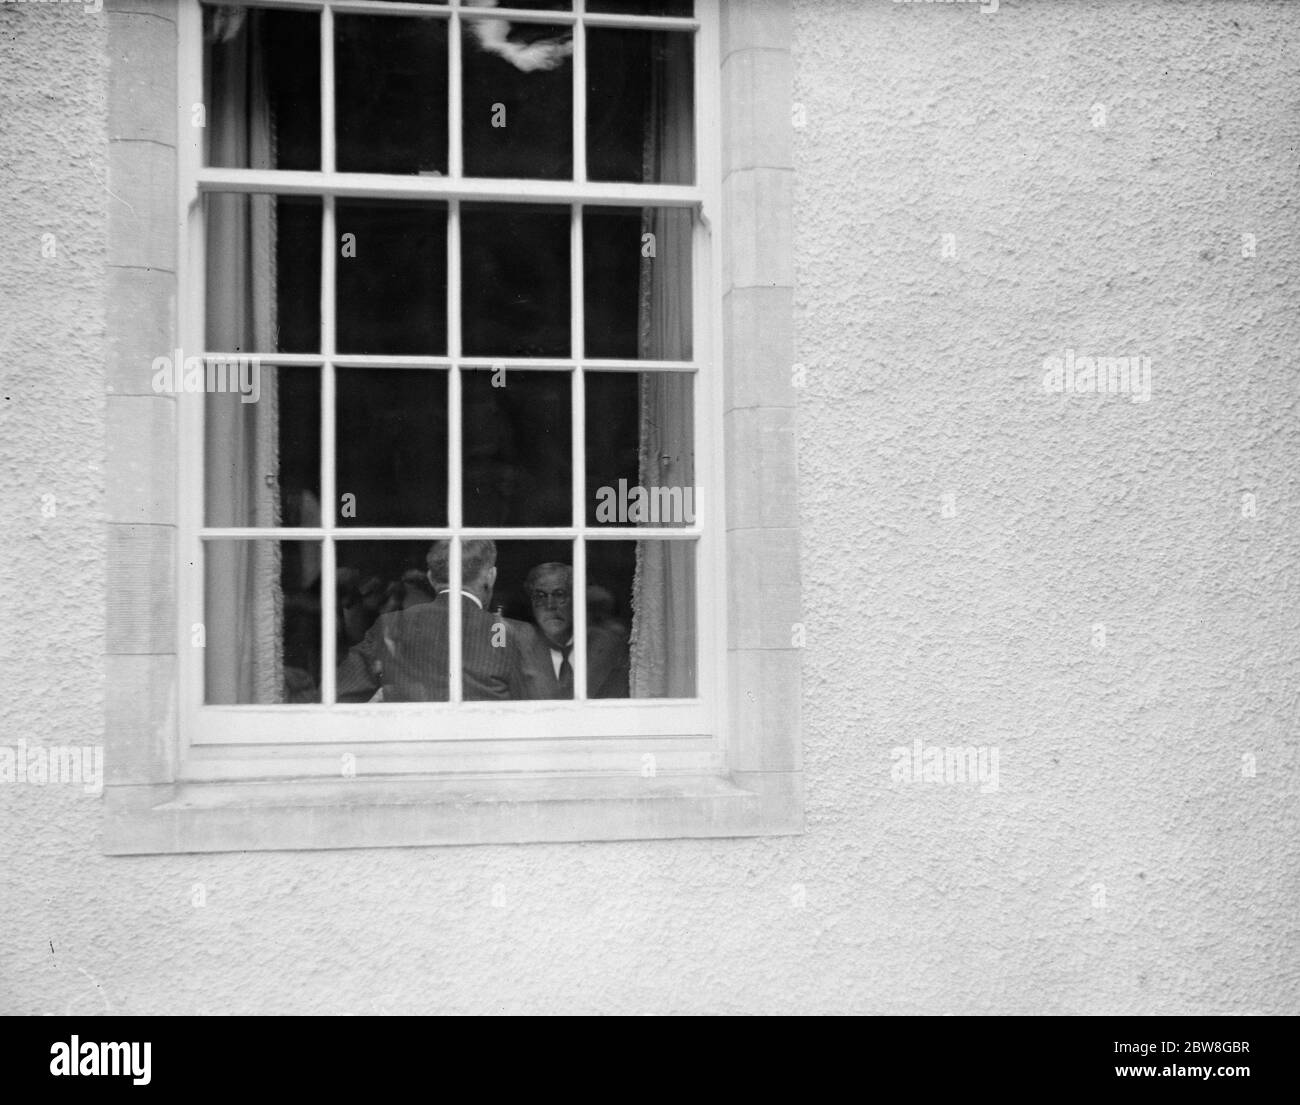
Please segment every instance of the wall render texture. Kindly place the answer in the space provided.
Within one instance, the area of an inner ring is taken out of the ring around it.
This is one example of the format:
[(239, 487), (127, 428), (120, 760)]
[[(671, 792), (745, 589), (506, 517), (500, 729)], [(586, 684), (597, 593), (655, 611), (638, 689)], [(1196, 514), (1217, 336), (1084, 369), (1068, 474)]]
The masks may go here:
[[(1119, 3), (927, 5), (803, 0), (795, 6), (796, 97), (808, 119), (796, 135), (797, 359), (808, 367), (798, 413), (805, 622), (803, 737), (809, 830), (800, 838), (103, 858), (98, 800), (70, 787), (0, 786), (0, 1013), (491, 1012), (1295, 1013), (1300, 1010), (1295, 739), (1300, 719), (1297, 487), (1300, 78), (1300, 6), (1286, 3)], [(105, 363), (110, 333), (132, 320), (106, 317), (108, 41), (104, 18), (72, 5), (0, 6), (0, 280), (0, 503), (3, 507), (0, 745), (98, 743), (103, 740)], [(1043, 393), (1041, 361), (1065, 352), (1152, 358), (1152, 400)], [(915, 742), (998, 748), (999, 789), (891, 782), (891, 750)], [(1242, 494), (1256, 495), (1258, 516), (1242, 518)]]

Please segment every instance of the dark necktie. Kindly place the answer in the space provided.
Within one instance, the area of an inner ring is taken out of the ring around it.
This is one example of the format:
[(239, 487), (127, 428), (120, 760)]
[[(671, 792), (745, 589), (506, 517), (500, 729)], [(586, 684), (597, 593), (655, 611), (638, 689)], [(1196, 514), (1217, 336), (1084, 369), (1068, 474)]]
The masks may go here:
[(562, 658), (559, 671), (559, 687), (562, 698), (573, 698), (574, 674), (570, 659), (572, 644), (561, 649)]

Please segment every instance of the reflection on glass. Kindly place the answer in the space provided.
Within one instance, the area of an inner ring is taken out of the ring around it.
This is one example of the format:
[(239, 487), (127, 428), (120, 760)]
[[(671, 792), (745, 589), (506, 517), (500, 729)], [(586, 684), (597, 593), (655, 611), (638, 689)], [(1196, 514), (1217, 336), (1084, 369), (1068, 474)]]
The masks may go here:
[(205, 701), (209, 705), (310, 703), (320, 701), (319, 679), (321, 658), (320, 605), (321, 548), (319, 542), (262, 540), (217, 540), (204, 542), (205, 607), (204, 614)]
[(695, 182), (694, 146), (693, 35), (684, 33), (598, 28), (587, 29), (588, 89), (587, 149), (588, 173), (591, 180), (685, 184)]
[(206, 234), (206, 343), (208, 350), (224, 352), (317, 352), (320, 346), (320, 270), (322, 202), (319, 197), (278, 196), (258, 193), (208, 193), (203, 197)]
[(492, 371), (466, 371), (462, 373), (463, 520), (467, 527), (565, 526), (571, 523), (571, 378), (570, 373), (503, 369)]
[(204, 101), (212, 116), (194, 124), (202, 126), (209, 166), (293, 170), (320, 169), (320, 51), (319, 14), (311, 12), (205, 5), (203, 9), (204, 39)]
[(586, 515), (588, 526), (689, 526), (695, 523), (698, 503), (695, 482), (693, 436), (693, 376), (688, 373), (612, 373), (586, 372)]
[(585, 300), (585, 354), (591, 358), (689, 360), (692, 355), (692, 213), (687, 208), (653, 208), (593, 207), (583, 211), (584, 292)]
[(447, 372), (424, 369), (339, 369), (336, 376), (337, 518), (338, 526), (445, 526), (447, 520)]
[(464, 203), (461, 208), (463, 353), (470, 356), (535, 357), (570, 355), (570, 215), (567, 207), (508, 204), (498, 205)]
[(445, 556), (430, 555), (438, 548), (445, 549), (445, 542), (409, 541), (340, 541), (336, 543), (337, 583), (336, 589), (337, 647), (336, 697), (339, 703), (422, 701), (447, 701), (450, 664), (448, 603)]
[(463, 19), (462, 36), (464, 174), (470, 177), (572, 179), (572, 29), (566, 26), (475, 17)]
[(204, 464), (206, 525), (217, 527), (320, 526), (320, 397), (318, 368), (288, 368), (264, 365), (255, 357), (208, 362), (204, 403)]
[(447, 283), (446, 260), (447, 207), (445, 203), (340, 199), (337, 204), (336, 223), (340, 254), (337, 264), (337, 342), (339, 352), (404, 355), (440, 355), (446, 352)]
[(335, 18), (337, 168), (344, 172), (445, 175), (448, 169), (447, 23), (444, 19), (339, 14)]
[[(588, 540), (587, 545), (587, 597), (589, 636), (599, 627), (610, 640), (628, 641), (628, 685), (631, 698), (691, 698), (697, 695), (697, 667), (695, 542), (691, 540)], [(596, 657), (594, 652), (589, 662), (589, 685), (594, 681)]]

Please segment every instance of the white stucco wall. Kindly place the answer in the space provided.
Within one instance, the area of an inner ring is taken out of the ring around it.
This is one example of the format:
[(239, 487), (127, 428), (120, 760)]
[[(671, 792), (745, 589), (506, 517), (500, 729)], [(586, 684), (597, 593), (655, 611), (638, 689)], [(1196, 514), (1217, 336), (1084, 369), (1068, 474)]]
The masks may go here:
[[(1297, 512), (1300, 72), (1300, 5), (1285, 3), (1008, 3), (992, 16), (970, 6), (802, 0), (795, 14), (796, 95), (808, 119), (796, 136), (797, 351), (808, 373), (799, 412), (806, 647), (803, 709), (809, 831), (801, 838), (116, 858), (99, 855), (100, 803), (67, 787), (0, 786), (0, 1012), (834, 1011), (956, 1013), (1300, 1012), (1295, 755), (1300, 712)], [(103, 367), (112, 320), (105, 321), (106, 37), (102, 18), (72, 6), (0, 7), (0, 285), (0, 502), (3, 506), (0, 744), (97, 742), (103, 735)], [(1152, 358), (1152, 400), (1043, 394), (1041, 362), (1065, 351)], [(916, 741), (996, 747), (999, 789), (891, 782), (891, 749)], [(1257, 495), (1257, 517), (1241, 517), (1244, 492)], [(40, 255), (45, 232), (58, 237), (56, 258)]]

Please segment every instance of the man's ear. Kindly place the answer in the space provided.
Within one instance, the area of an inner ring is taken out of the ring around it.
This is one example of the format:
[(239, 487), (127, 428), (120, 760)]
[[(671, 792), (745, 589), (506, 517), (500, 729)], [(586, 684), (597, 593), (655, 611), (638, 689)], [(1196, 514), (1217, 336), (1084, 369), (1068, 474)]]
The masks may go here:
[(497, 578), (498, 570), (494, 564), (488, 571), (486, 577), (486, 585), (489, 592), (493, 589)]

